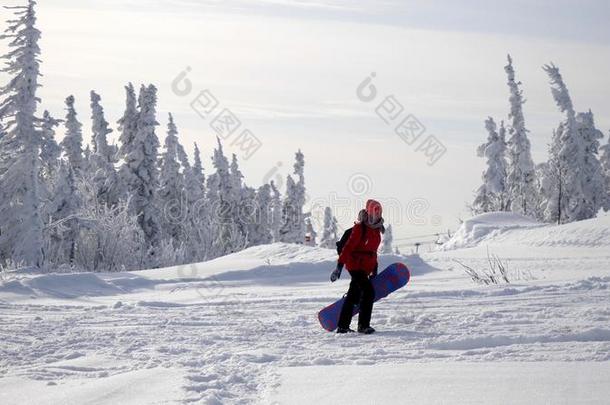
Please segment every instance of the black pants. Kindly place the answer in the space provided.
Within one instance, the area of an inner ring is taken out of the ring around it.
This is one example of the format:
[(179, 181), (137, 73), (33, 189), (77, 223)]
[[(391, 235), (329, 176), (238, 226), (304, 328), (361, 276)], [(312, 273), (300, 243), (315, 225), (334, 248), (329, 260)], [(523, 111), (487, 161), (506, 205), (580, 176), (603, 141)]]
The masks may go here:
[(364, 328), (369, 327), (372, 312), (374, 297), (374, 290), (372, 284), (367, 275), (364, 271), (351, 271), (349, 273), (352, 279), (350, 283), (349, 289), (340, 314), (338, 325), (339, 328), (348, 328), (351, 323), (354, 305), (359, 305), (359, 311), (358, 328)]

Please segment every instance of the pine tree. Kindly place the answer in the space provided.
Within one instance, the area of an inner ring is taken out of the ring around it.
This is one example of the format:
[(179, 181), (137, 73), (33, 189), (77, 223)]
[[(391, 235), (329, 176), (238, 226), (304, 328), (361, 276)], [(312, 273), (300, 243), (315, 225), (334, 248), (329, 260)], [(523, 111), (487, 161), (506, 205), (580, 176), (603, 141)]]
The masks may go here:
[(55, 140), (55, 129), (62, 121), (52, 117), (49, 112), (45, 109), (40, 125), (41, 144), (40, 151), (40, 155), (41, 163), (39, 196), (42, 202), (41, 206), (43, 225), (48, 228), (49, 215), (48, 206), (50, 201), (53, 197), (56, 186), (56, 182), (59, 180), (57, 174), (60, 162), (61, 148)]
[(282, 223), (282, 216), (283, 206), (281, 198), (281, 194), (275, 185), (274, 181), (270, 181), (270, 186), (272, 194), (271, 196), (270, 211), (270, 223), (272, 236), (274, 242), (280, 241), (280, 230)]
[(194, 157), (193, 174), (195, 179), (199, 185), (201, 185), (203, 192), (203, 186), (205, 183), (205, 179), (199, 148), (196, 142), (194, 145)]
[(48, 180), (52, 177), (57, 168), (59, 163), (58, 160), (61, 154), (61, 149), (55, 139), (55, 128), (63, 121), (58, 119), (53, 118), (47, 110), (44, 110), (41, 126), (41, 135), (42, 139), (40, 155), (42, 165), (43, 177)]
[(273, 211), (269, 208), (271, 207), (273, 198), (271, 192), (272, 190), (270, 184), (263, 184), (256, 192), (254, 208), (254, 222), (252, 239), (256, 245), (263, 244), (268, 244), (273, 241), (272, 226), (272, 218)]
[(496, 124), (490, 116), (485, 122), (488, 135), (487, 141), (477, 149), (477, 156), (486, 158), (487, 167), (482, 176), (483, 183), (477, 191), (476, 197), (472, 206), (473, 212), (477, 214), (494, 211), (499, 211), (504, 210), (505, 205), (506, 183), (506, 163), (505, 159), (506, 147), (504, 136), (504, 126), (502, 125), (500, 130), (501, 134), (498, 133)]
[(133, 84), (129, 83), (125, 88), (126, 92), (126, 107), (123, 116), (117, 121), (120, 133), (119, 140), (121, 144), (119, 151), (119, 156), (122, 158), (126, 158), (130, 153), (134, 145), (134, 140), (137, 133), (137, 125), (139, 114), (136, 104), (137, 104), (135, 90)]
[(550, 78), (552, 94), (560, 111), (566, 114), (565, 120), (561, 122), (558, 128), (554, 133), (552, 142), (549, 151), (548, 171), (556, 178), (553, 182), (548, 182), (552, 188), (547, 190), (545, 198), (545, 216), (548, 221), (564, 223), (587, 218), (584, 209), (585, 197), (582, 186), (584, 158), (584, 150), (583, 143), (579, 137), (575, 111), (568, 90), (558, 69), (554, 64), (543, 66), (543, 68)]
[(91, 91), (90, 95), (92, 115), (92, 129), (93, 153), (103, 156), (107, 162), (113, 162), (113, 154), (108, 144), (107, 137), (108, 134), (112, 133), (112, 129), (109, 128), (109, 123), (105, 120), (103, 108), (100, 104), (101, 98), (95, 91)]
[(212, 255), (216, 256), (220, 256), (241, 250), (246, 243), (244, 236), (240, 231), (235, 221), (234, 212), (234, 198), (235, 194), (232, 188), (235, 182), (231, 174), (229, 162), (223, 152), (222, 145), (219, 138), (217, 138), (218, 146), (214, 151), (212, 162), (216, 172), (212, 175), (208, 177), (208, 185), (207, 190), (210, 207), (211, 221), (217, 229), (213, 232), (216, 237), (212, 246)]
[(533, 162), (531, 156), (530, 143), (527, 137), (527, 130), (525, 126), (522, 107), (525, 102), (520, 89), (521, 82), (516, 82), (514, 71), (512, 64), (512, 58), (508, 54), (508, 65), (504, 67), (508, 77), (508, 84), (511, 95), (509, 99), (511, 106), (511, 111), (509, 115), (511, 122), (509, 129), (509, 133), (510, 137), (508, 141), (509, 149), (508, 155), (509, 159), (507, 171), (507, 183), (508, 187), (507, 194), (509, 207), (512, 211), (522, 213), (526, 215), (531, 211), (531, 206), (535, 205), (533, 201), (535, 197), (534, 188), (535, 180), (534, 175), (535, 175)]
[(205, 178), (200, 155), (200, 151), (196, 142), (194, 145), (194, 164), (191, 166), (189, 162), (188, 157), (182, 145), (178, 141), (177, 146), (177, 155), (181, 165), (187, 202), (189, 206), (189, 212), (193, 209), (198, 210), (198, 215), (201, 219), (203, 211), (205, 211)]
[(509, 135), (508, 144), (509, 151), (508, 156), (507, 179), (507, 201), (508, 207), (511, 211), (529, 215), (535, 205), (536, 198), (535, 193), (535, 172), (531, 152), (530, 142), (527, 136), (528, 131), (525, 126), (523, 111), (523, 105), (525, 101), (520, 87), (521, 83), (515, 80), (515, 74), (510, 55), (507, 56), (508, 64), (504, 67), (508, 77), (508, 85), (510, 92), (510, 98), (511, 110), (509, 116), (511, 121), (508, 131)]
[(92, 153), (90, 145), (87, 143), (83, 151), (83, 167), (82, 172), (86, 172), (90, 170), (91, 156), (92, 158), (93, 153)]
[(323, 231), (320, 243), (320, 247), (331, 249), (336, 249), (336, 241), (338, 240), (337, 233), (337, 219), (333, 216), (331, 207), (326, 206), (324, 212)]
[(294, 174), (299, 179), (295, 182), (291, 175), (287, 176), (287, 182), (286, 197), (284, 200), (282, 212), (282, 225), (279, 232), (281, 241), (289, 243), (302, 243), (305, 239), (305, 224), (303, 212), (303, 207), (305, 203), (304, 165), (304, 157), (300, 149), (295, 155)]
[(288, 174), (286, 184), (286, 195), (283, 201), (281, 226), (279, 230), (280, 241), (287, 243), (303, 243), (304, 238), (300, 238), (300, 234), (298, 231), (300, 227), (300, 223), (302, 220), (302, 214), (299, 212), (296, 201), (296, 185), (292, 177)]
[[(537, 194), (539, 198), (537, 203), (536, 212), (536, 219), (540, 221), (548, 221), (547, 209), (549, 209), (553, 212), (556, 212), (548, 205), (552, 202), (547, 197), (553, 194), (557, 187), (557, 179), (549, 162), (541, 162), (535, 166), (537, 185)], [(552, 221), (556, 222), (556, 218)]]
[(305, 204), (306, 194), (304, 172), (304, 167), (305, 165), (304, 156), (300, 149), (295, 155), (294, 173), (298, 178), (296, 185), (296, 200), (297, 204), (301, 207), (301, 213)]
[(229, 193), (227, 199), (230, 210), (230, 216), (235, 222), (238, 233), (246, 239), (250, 239), (247, 236), (249, 226), (248, 225), (254, 214), (253, 210), (255, 195), (254, 190), (246, 190), (243, 185), (243, 175), (240, 171), (236, 154), (232, 154), (232, 158), (229, 168)]
[(213, 239), (211, 221), (207, 202), (205, 199), (205, 179), (201, 162), (200, 153), (197, 143), (194, 146), (194, 163), (192, 167), (188, 161), (188, 157), (182, 146), (178, 143), (178, 156), (183, 168), (184, 190), (186, 197), (187, 212), (185, 228), (187, 255), (193, 261), (200, 261), (205, 260), (210, 252), (210, 248)]
[(603, 206), (604, 211), (610, 211), (610, 133), (606, 144), (600, 147), (601, 154), (600, 158), (600, 162), (604, 179), (605, 185), (606, 195), (603, 201), (602, 208)]
[(381, 249), (381, 253), (384, 254), (392, 254), (393, 252), (392, 247), (393, 241), (392, 226), (390, 223), (386, 228), (384, 233), (383, 236), (383, 241)]
[(85, 168), (85, 166), (83, 159), (83, 152), (82, 145), (83, 141), (82, 132), (82, 124), (78, 121), (76, 112), (74, 107), (75, 97), (71, 95), (66, 98), (65, 102), (67, 109), (66, 119), (65, 119), (64, 124), (66, 128), (66, 132), (61, 144), (67, 159), (76, 175), (80, 175)]
[[(504, 121), (501, 121), (498, 134), (499, 138), (496, 148), (495, 148), (489, 152), (497, 157), (495, 162), (496, 168), (495, 172), (497, 176), (495, 179), (494, 184), (498, 187), (494, 187), (494, 191), (496, 194), (496, 208), (500, 211), (506, 211), (508, 208), (508, 188), (507, 184), (508, 168), (508, 163), (506, 157), (508, 153), (508, 145), (506, 139), (506, 130)], [(535, 177), (535, 170), (534, 172), (534, 179)], [(532, 198), (532, 200), (538, 200), (536, 199)]]
[[(156, 247), (160, 240), (160, 230), (158, 222), (158, 210), (156, 198), (156, 191), (158, 187), (158, 178), (157, 159), (159, 142), (154, 130), (158, 123), (156, 119), (156, 89), (155, 85), (141, 86), (138, 103), (139, 107), (139, 112), (137, 120), (137, 130), (130, 147), (121, 171), (124, 183), (129, 191), (130, 199), (130, 209), (133, 214), (137, 215), (139, 224), (143, 231), (148, 247)], [(155, 252), (151, 250), (151, 256)]]
[(581, 181), (584, 198), (583, 206), (581, 208), (581, 216), (584, 218), (593, 218), (603, 206), (607, 195), (607, 191), (602, 167), (599, 160), (598, 155), (600, 147), (600, 141), (603, 137), (603, 133), (595, 127), (593, 112), (577, 113), (576, 119), (578, 135), (583, 145), (583, 161)]
[(82, 203), (79, 193), (77, 191), (76, 181), (72, 167), (68, 162), (61, 162), (59, 166), (50, 199), (45, 211), (49, 217), (50, 225), (49, 249), (54, 262), (74, 264), (75, 258), (77, 241), (79, 234), (80, 223), (76, 215)]
[(39, 189), (39, 177), (42, 163), (40, 159), (41, 135), (35, 126), (38, 121), (35, 115), (38, 99), (35, 94), (38, 87), (40, 49), (38, 43), (40, 32), (36, 27), (35, 0), (29, 0), (27, 6), (8, 7), (15, 10), (16, 20), (8, 20), (8, 25), (0, 39), (9, 39), (9, 51), (4, 57), (7, 61), (2, 71), (12, 76), (8, 84), (0, 88), (0, 117), (6, 121), (6, 132), (0, 141), (0, 260), (4, 261), (8, 259), (34, 266), (44, 265), (43, 236)]
[(92, 129), (93, 151), (89, 159), (90, 163), (88, 165), (95, 188), (95, 193), (99, 202), (111, 207), (118, 204), (122, 191), (119, 177), (115, 169), (114, 164), (116, 163), (117, 151), (115, 147), (108, 144), (107, 135), (112, 132), (107, 121), (105, 120), (103, 108), (100, 104), (101, 97), (93, 91), (91, 91)]
[(160, 184), (158, 196), (162, 209), (163, 228), (165, 236), (174, 242), (175, 247), (179, 245), (185, 240), (184, 231), (182, 225), (184, 220), (183, 216), (189, 212), (183, 199), (184, 181), (182, 173), (180, 171), (180, 163), (178, 162), (179, 144), (177, 136), (178, 132), (171, 113), (170, 112), (164, 147), (164, 151), (161, 156), (160, 163)]

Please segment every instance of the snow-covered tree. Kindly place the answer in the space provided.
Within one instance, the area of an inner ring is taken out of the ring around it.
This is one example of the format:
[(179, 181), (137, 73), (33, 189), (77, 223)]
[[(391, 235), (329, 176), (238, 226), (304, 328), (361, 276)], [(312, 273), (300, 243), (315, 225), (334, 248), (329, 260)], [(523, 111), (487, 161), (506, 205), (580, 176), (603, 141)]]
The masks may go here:
[(295, 155), (294, 173), (298, 179), (296, 183), (296, 200), (297, 204), (301, 207), (301, 212), (304, 205), (305, 205), (306, 193), (304, 173), (304, 167), (305, 165), (304, 156), (300, 149), (298, 150)]
[(576, 117), (578, 136), (583, 148), (583, 160), (581, 180), (584, 197), (583, 205), (580, 210), (583, 218), (590, 218), (594, 217), (604, 205), (607, 193), (606, 185), (603, 170), (598, 157), (600, 146), (600, 141), (603, 137), (603, 133), (599, 130), (595, 126), (593, 113), (589, 110), (588, 112), (578, 113)]
[(122, 159), (129, 155), (133, 147), (135, 138), (137, 133), (137, 126), (139, 114), (137, 107), (137, 103), (135, 91), (133, 84), (129, 83), (125, 88), (126, 92), (126, 104), (124, 114), (117, 122), (120, 134), (119, 139), (121, 145), (119, 149), (119, 155)]
[(506, 174), (507, 164), (505, 158), (506, 151), (505, 132), (503, 122), (498, 134), (496, 123), (490, 116), (485, 122), (485, 126), (488, 132), (488, 137), (486, 142), (478, 147), (477, 154), (480, 157), (485, 157), (487, 166), (482, 176), (483, 183), (477, 191), (475, 199), (472, 206), (473, 212), (476, 214), (493, 211), (501, 211), (505, 209), (506, 193)]
[(383, 254), (392, 254), (393, 252), (392, 247), (393, 241), (392, 226), (391, 224), (387, 225), (387, 226), (383, 235), (383, 239), (382, 243), (381, 252)]
[(61, 144), (68, 161), (77, 175), (81, 173), (85, 168), (83, 157), (83, 150), (82, 146), (83, 142), (82, 129), (82, 124), (78, 121), (76, 111), (74, 107), (75, 97), (71, 95), (66, 98), (65, 102), (67, 111), (66, 117), (64, 124), (66, 128), (66, 132)]
[(600, 147), (601, 154), (600, 158), (600, 162), (602, 169), (605, 184), (606, 196), (603, 203), (603, 207), (604, 211), (610, 211), (610, 133), (606, 144)]
[[(116, 206), (110, 207), (97, 201), (95, 188), (92, 182), (85, 177), (81, 177), (77, 182), (78, 190), (77, 195), (82, 196), (83, 203), (77, 210), (75, 216), (80, 224), (78, 238), (75, 251), (74, 267), (88, 271), (118, 271), (142, 269), (150, 267), (151, 263), (147, 240), (137, 217), (132, 214), (127, 201), (121, 201)], [(164, 263), (163, 254), (158, 254), (154, 263)]]
[(258, 227), (258, 218), (259, 214), (257, 206), (256, 194), (256, 190), (250, 186), (242, 185), (239, 190), (239, 199), (235, 201), (233, 218), (235, 218), (238, 232), (243, 237), (247, 244), (243, 247), (248, 247), (260, 244), (259, 239), (260, 230)]
[(93, 154), (91, 150), (90, 144), (86, 144), (86, 146), (83, 151), (83, 170), (81, 171), (88, 171), (90, 168), (91, 158)]
[(211, 222), (207, 202), (205, 198), (205, 189), (204, 185), (205, 179), (198, 146), (194, 144), (194, 163), (191, 167), (188, 157), (182, 145), (178, 144), (178, 156), (183, 168), (184, 190), (187, 210), (184, 227), (185, 228), (187, 256), (194, 261), (202, 261), (206, 259), (210, 253), (210, 248), (213, 238)]
[(270, 212), (270, 226), (273, 239), (274, 243), (280, 241), (280, 230), (282, 223), (282, 215), (283, 205), (281, 199), (281, 195), (279, 191), (275, 185), (274, 181), (270, 181), (271, 195), (271, 200), (269, 208)]
[(273, 238), (271, 226), (271, 218), (272, 212), (270, 208), (272, 202), (271, 187), (269, 184), (263, 184), (256, 192), (253, 209), (253, 219), (249, 234), (249, 246), (255, 245), (266, 244), (273, 242)]
[(304, 157), (300, 149), (295, 155), (294, 174), (299, 179), (295, 182), (291, 175), (287, 175), (287, 183), (286, 196), (284, 200), (282, 212), (282, 225), (280, 229), (280, 240), (289, 243), (303, 243), (306, 231), (303, 211), (303, 207), (305, 203), (304, 163)]
[(194, 159), (193, 170), (194, 180), (203, 188), (205, 180), (202, 163), (200, 155), (200, 151), (196, 142), (194, 145)]
[[(42, 203), (42, 217), (44, 226), (48, 229), (48, 222), (50, 218), (48, 208), (50, 201), (53, 197), (57, 181), (61, 181), (57, 175), (60, 164), (61, 148), (55, 139), (55, 129), (62, 121), (52, 117), (49, 112), (45, 109), (40, 125), (41, 144), (40, 151), (41, 166), (40, 175), (40, 196)], [(46, 256), (49, 257), (49, 251), (45, 248)]]
[(234, 216), (235, 210), (235, 195), (232, 188), (235, 182), (235, 177), (231, 175), (229, 162), (223, 152), (222, 145), (219, 138), (217, 140), (218, 146), (214, 151), (212, 162), (216, 172), (208, 177), (208, 183), (207, 192), (210, 208), (210, 217), (212, 223), (216, 229), (214, 233), (216, 237), (213, 243), (212, 252), (213, 256), (219, 256), (241, 250), (246, 244), (246, 240), (239, 227)]
[(104, 159), (110, 162), (114, 159), (114, 154), (108, 144), (107, 135), (113, 132), (109, 127), (109, 123), (105, 120), (103, 108), (100, 103), (101, 98), (95, 91), (91, 91), (90, 95), (92, 115), (92, 135), (93, 153), (106, 157)]
[(47, 110), (44, 110), (41, 126), (41, 145), (40, 156), (42, 164), (43, 177), (48, 180), (54, 173), (58, 166), (58, 160), (61, 154), (61, 149), (55, 139), (55, 128), (63, 121), (58, 119), (53, 118)]
[(511, 58), (508, 54), (508, 64), (504, 67), (508, 78), (507, 82), (510, 92), (509, 100), (511, 107), (509, 115), (510, 123), (508, 130), (509, 137), (508, 142), (508, 162), (506, 183), (507, 187), (507, 208), (514, 212), (529, 215), (536, 204), (535, 175), (534, 163), (532, 159), (530, 142), (527, 135), (528, 131), (525, 126), (523, 111), (524, 100), (522, 90), (520, 89), (521, 83), (515, 80), (515, 74)]
[(178, 160), (179, 149), (178, 132), (172, 116), (170, 113), (169, 118), (163, 153), (160, 160), (160, 185), (158, 195), (162, 210), (162, 223), (164, 235), (172, 241), (176, 247), (185, 239), (183, 229), (184, 215), (188, 213), (188, 208), (185, 206), (187, 201), (183, 201), (184, 180), (180, 168), (180, 164)]
[[(51, 261), (57, 264), (74, 264), (77, 242), (79, 235), (80, 222), (77, 217), (77, 212), (82, 206), (82, 199), (78, 192), (73, 167), (67, 162), (62, 161), (59, 166), (49, 201), (45, 208), (45, 212), (49, 219), (47, 227), (48, 228), (46, 241), (48, 254)], [(97, 203), (96, 199), (93, 203)]]
[(545, 213), (545, 218), (549, 221), (560, 223), (564, 223), (587, 218), (585, 207), (585, 195), (583, 189), (584, 143), (579, 135), (576, 115), (571, 98), (559, 70), (554, 64), (543, 66), (550, 79), (552, 94), (559, 109), (565, 114), (565, 118), (554, 132), (553, 138), (549, 150), (548, 172), (554, 177), (554, 182), (547, 181), (547, 193), (544, 197)]
[[(156, 89), (155, 85), (141, 86), (138, 103), (139, 107), (139, 112), (137, 120), (137, 131), (125, 158), (121, 172), (122, 180), (127, 187), (130, 198), (130, 208), (132, 213), (137, 215), (139, 224), (143, 231), (148, 247), (155, 247), (160, 240), (159, 215), (156, 198), (156, 191), (158, 187), (158, 178), (157, 159), (159, 143), (155, 130), (158, 123), (156, 119)], [(152, 249), (151, 255), (155, 253)]]
[(303, 243), (304, 237), (304, 231), (302, 236), (300, 230), (301, 226), (300, 224), (303, 220), (302, 214), (297, 206), (296, 199), (296, 185), (292, 177), (289, 175), (286, 182), (286, 195), (283, 201), (282, 212), (282, 223), (280, 229), (279, 228), (280, 241), (290, 243)]
[(557, 179), (549, 162), (541, 162), (535, 166), (537, 185), (537, 194), (539, 198), (536, 209), (536, 218), (541, 221), (545, 221), (549, 220), (546, 212), (551, 202), (547, 197), (553, 194), (557, 187)]
[(250, 236), (251, 229), (256, 216), (256, 193), (254, 189), (248, 187), (243, 184), (243, 175), (239, 168), (238, 162), (236, 154), (232, 154), (232, 157), (229, 169), (230, 177), (230, 188), (229, 201), (231, 209), (231, 216), (235, 221), (238, 233), (243, 236), (245, 240), (248, 240), (248, 247), (253, 243), (257, 243), (255, 238), (258, 236)]
[(35, 115), (39, 99), (35, 96), (38, 85), (40, 49), (38, 43), (40, 32), (36, 27), (35, 0), (29, 0), (27, 6), (10, 7), (15, 13), (16, 19), (8, 21), (4, 32), (0, 39), (9, 39), (9, 51), (4, 57), (6, 65), (1, 71), (12, 76), (7, 85), (0, 88), (0, 115), (6, 124), (6, 133), (0, 141), (0, 260), (11, 260), (33, 266), (40, 266), (44, 265), (43, 235), (39, 189), (39, 177), (41, 168), (40, 151), (42, 141), (40, 132), (36, 128), (37, 119)]
[(115, 146), (108, 144), (107, 135), (112, 132), (107, 121), (105, 120), (103, 108), (100, 104), (101, 97), (93, 91), (91, 91), (92, 128), (93, 152), (89, 158), (89, 169), (92, 173), (92, 177), (98, 200), (103, 203), (109, 206), (113, 206), (117, 204), (120, 198), (122, 186), (117, 172), (114, 166), (117, 156), (117, 150)]
[(326, 206), (324, 212), (323, 231), (320, 243), (320, 247), (331, 249), (336, 249), (336, 243), (338, 239), (337, 234), (337, 219), (333, 216), (331, 207)]

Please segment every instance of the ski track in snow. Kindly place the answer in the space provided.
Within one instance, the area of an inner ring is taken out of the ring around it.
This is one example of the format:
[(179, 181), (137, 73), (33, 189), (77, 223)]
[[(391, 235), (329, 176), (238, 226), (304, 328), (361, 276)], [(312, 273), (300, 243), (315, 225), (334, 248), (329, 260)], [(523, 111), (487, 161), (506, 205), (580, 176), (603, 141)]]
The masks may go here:
[[(47, 382), (49, 389), (61, 389), (62, 382), (71, 379), (96, 379), (142, 369), (175, 368), (184, 370), (183, 381), (176, 381), (183, 392), (177, 403), (254, 403), (278, 386), (278, 367), (349, 364), (354, 365), (441, 361), (610, 361), (610, 277), (595, 277), (560, 283), (525, 283), (507, 286), (478, 287), (470, 283), (467, 288), (442, 289), (450, 278), (464, 280), (463, 273), (446, 271), (441, 274), (414, 276), (410, 285), (375, 305), (373, 323), (379, 332), (373, 336), (353, 335), (341, 336), (323, 331), (316, 320), (317, 311), (340, 296), (348, 282), (332, 286), (325, 282), (284, 287), (243, 286), (239, 281), (224, 281), (221, 293), (212, 294), (199, 290), (200, 298), (187, 303), (171, 301), (172, 293), (129, 302), (128, 294), (120, 296), (123, 301), (102, 305), (87, 303), (40, 305), (34, 301), (18, 304), (5, 302), (1, 303), (0, 336), (0, 372), (3, 377), (14, 376)], [(436, 258), (435, 266), (450, 266), (450, 260)], [(189, 289), (189, 283), (182, 282), (168, 291)], [(417, 288), (420, 280), (426, 289)]]

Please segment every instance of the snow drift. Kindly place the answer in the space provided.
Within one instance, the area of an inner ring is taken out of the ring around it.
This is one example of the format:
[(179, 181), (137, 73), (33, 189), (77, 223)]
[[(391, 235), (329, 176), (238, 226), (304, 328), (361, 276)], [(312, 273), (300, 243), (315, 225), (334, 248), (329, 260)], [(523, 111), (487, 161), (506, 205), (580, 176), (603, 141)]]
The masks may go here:
[(453, 237), (440, 247), (442, 251), (473, 247), (485, 244), (493, 244), (546, 247), (610, 247), (610, 216), (603, 216), (587, 220), (560, 225), (543, 224), (524, 216), (518, 214), (505, 212), (493, 212), (479, 215), (464, 221)]
[[(336, 265), (337, 254), (335, 250), (287, 243), (272, 243), (274, 244), (256, 246), (206, 262), (189, 264), (158, 269), (127, 272), (62, 274), (58, 273), (43, 274), (19, 273), (11, 275), (9, 280), (0, 283), (0, 299), (5, 298), (9, 300), (42, 297), (69, 299), (80, 297), (98, 297), (137, 293), (143, 291), (177, 289), (188, 283), (198, 283), (203, 286), (219, 283), (229, 282), (240, 285), (286, 286), (313, 283), (327, 282), (331, 271)], [(425, 263), (418, 255), (408, 256), (390, 254), (378, 256), (381, 269), (392, 263), (403, 262), (408, 266), (412, 275), (420, 275), (436, 269)]]

